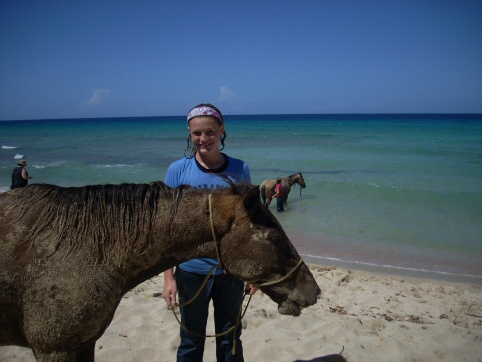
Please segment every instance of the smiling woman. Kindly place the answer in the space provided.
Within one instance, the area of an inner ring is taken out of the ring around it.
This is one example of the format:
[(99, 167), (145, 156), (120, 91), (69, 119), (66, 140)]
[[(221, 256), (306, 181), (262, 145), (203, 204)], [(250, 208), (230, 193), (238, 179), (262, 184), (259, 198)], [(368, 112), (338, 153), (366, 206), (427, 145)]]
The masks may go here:
[[(168, 306), (176, 305), (176, 293), (179, 292), (179, 300), (182, 304), (192, 299), (200, 289), (205, 298), (198, 298), (186, 305), (180, 306), (182, 328), (180, 329), (181, 341), (177, 354), (179, 361), (199, 361), (203, 359), (205, 339), (206, 331), (210, 300), (213, 299), (216, 334), (223, 334), (216, 339), (216, 353), (218, 361), (243, 361), (243, 351), (240, 338), (242, 326), (236, 322), (243, 298), (243, 289), (253, 295), (256, 290), (247, 283), (245, 289), (242, 281), (228, 274), (223, 274), (221, 267), (217, 268), (204, 285), (205, 280), (218, 263), (215, 259), (200, 258), (187, 261), (177, 266), (174, 279), (174, 269), (167, 270), (164, 274), (165, 281), (163, 295)], [(231, 182), (244, 182), (251, 183), (249, 168), (243, 161), (228, 156), (222, 152), (226, 136), (224, 120), (221, 111), (211, 104), (203, 103), (190, 110), (187, 117), (188, 135), (185, 157), (172, 163), (168, 168), (165, 179), (166, 184), (172, 187), (188, 185), (205, 190), (210, 193), (217, 189), (228, 188)], [(232, 346), (236, 346), (234, 354)], [(192, 227), (186, 224), (186, 228)]]

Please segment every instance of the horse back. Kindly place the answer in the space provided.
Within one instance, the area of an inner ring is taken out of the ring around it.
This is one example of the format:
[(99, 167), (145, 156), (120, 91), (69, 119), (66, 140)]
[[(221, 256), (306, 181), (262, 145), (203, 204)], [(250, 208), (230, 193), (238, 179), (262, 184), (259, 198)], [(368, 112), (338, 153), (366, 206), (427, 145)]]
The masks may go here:
[(12, 265), (12, 261), (17, 262), (21, 262), (21, 255), (23, 254), (19, 248), (22, 240), (25, 235), (27, 227), (19, 220), (18, 209), (24, 207), (21, 202), (23, 191), (23, 189), (16, 189), (9, 192), (0, 194), (0, 259), (9, 259), (9, 263), (0, 263), (0, 269), (3, 273), (6, 269), (13, 268), (19, 264)]
[(276, 181), (274, 180), (268, 179), (262, 182), (261, 187), (265, 189), (266, 190), (274, 190), (275, 184), (276, 186)]
[[(36, 202), (31, 198), (32, 192), (35, 187), (33, 184), (24, 188), (17, 189), (4, 193), (0, 194), (0, 254), (4, 258), (8, 258), (11, 265), (13, 261), (17, 266), (25, 263), (29, 259), (25, 256), (27, 252), (38, 246), (38, 244), (27, 243), (37, 220), (45, 210), (37, 198)], [(1, 270), (10, 267), (2, 264), (0, 265)]]

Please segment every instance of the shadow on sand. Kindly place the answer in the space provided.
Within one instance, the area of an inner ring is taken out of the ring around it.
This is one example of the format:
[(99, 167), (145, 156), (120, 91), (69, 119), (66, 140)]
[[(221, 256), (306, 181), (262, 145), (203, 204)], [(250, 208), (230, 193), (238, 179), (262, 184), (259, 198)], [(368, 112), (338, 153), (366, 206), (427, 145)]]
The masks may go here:
[(328, 355), (314, 358), (309, 360), (296, 360), (293, 362), (347, 362), (345, 358), (338, 354), (331, 354), (333, 355)]

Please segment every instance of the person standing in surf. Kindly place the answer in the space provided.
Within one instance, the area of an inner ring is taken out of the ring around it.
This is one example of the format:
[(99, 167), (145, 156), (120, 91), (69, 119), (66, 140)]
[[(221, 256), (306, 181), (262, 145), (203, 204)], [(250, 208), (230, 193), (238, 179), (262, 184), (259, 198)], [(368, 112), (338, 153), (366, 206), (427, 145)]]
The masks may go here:
[(275, 193), (272, 197), (277, 199), (277, 212), (283, 212), (284, 210), (284, 205), (283, 188), (281, 184), (281, 179), (277, 177), (276, 182), (275, 189)]

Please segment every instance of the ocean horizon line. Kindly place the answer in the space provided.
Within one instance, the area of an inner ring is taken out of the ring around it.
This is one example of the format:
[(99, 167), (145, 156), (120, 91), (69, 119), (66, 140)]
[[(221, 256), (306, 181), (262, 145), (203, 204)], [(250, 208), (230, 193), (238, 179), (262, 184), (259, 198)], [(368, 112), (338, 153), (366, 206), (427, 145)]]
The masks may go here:
[[(311, 116), (316, 116), (337, 117), (341, 116), (358, 117), (371, 117), (394, 116), (401, 116), (405, 117), (410, 116), (444, 116), (451, 117), (460, 115), (466, 117), (478, 117), (482, 116), (482, 113), (464, 112), (446, 113), (448, 112), (421, 112), (417, 113), (411, 112), (390, 112), (386, 113), (381, 113), (269, 113), (223, 114), (224, 118), (235, 117), (244, 117), (248, 116), (253, 117), (274, 117)], [(83, 120), (99, 120), (122, 119), (143, 118), (141, 119), (176, 118), (185, 118), (187, 115), (159, 115), (157, 116), (127, 116), (83, 117), (67, 117), (43, 118), (21, 119), (0, 119), (0, 122), (21, 122), (44, 121), (61, 121), (70, 120), (74, 121)]]

